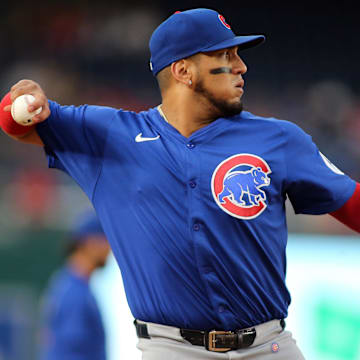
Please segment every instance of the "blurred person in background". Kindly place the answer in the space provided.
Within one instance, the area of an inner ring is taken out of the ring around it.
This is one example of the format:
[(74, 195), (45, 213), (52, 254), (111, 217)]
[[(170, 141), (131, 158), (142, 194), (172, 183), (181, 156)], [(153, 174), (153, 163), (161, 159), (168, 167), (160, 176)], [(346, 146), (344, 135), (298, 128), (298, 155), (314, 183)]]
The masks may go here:
[[(43, 146), (48, 157), (50, 166), (63, 170), (76, 180), (92, 202), (103, 225), (121, 270), (128, 302), (133, 315), (144, 360), (171, 359), (256, 359), (301, 360), (303, 356), (290, 332), (284, 327), (291, 298), (285, 282), (287, 232), (285, 202), (288, 197), (296, 213), (309, 214), (330, 214), (356, 231), (360, 231), (360, 185), (339, 170), (322, 154), (306, 133), (293, 123), (272, 118), (264, 118), (243, 110), (244, 76), (248, 69), (238, 52), (264, 42), (264, 35), (235, 36), (222, 14), (210, 9), (194, 9), (173, 14), (154, 31), (150, 40), (151, 70), (158, 81), (162, 98), (162, 105), (140, 113), (99, 106), (62, 106), (48, 99), (38, 83), (28, 80), (19, 81), (4, 98), (0, 107), (0, 123), (5, 132), (19, 141)], [(21, 94), (33, 94), (37, 100), (27, 108), (32, 111), (42, 106), (40, 114), (34, 117), (31, 128), (25, 128), (14, 121), (9, 112), (11, 103)]]
[(80, 359), (93, 360), (106, 360), (105, 339), (105, 333), (101, 314), (94, 296), (89, 285), (90, 278), (95, 270), (101, 268), (105, 265), (110, 249), (109, 245), (99, 221), (93, 211), (81, 214), (75, 223), (66, 245), (66, 264), (52, 276), (42, 302), (42, 309), (40, 339), (40, 360), (76, 360)]

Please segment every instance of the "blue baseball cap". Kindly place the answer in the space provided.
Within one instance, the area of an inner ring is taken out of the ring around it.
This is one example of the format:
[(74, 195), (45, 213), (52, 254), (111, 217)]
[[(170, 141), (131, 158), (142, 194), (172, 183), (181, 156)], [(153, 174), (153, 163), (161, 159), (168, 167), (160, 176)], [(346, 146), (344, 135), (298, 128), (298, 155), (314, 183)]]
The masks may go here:
[(77, 218), (76, 218), (70, 233), (70, 237), (72, 242), (80, 243), (86, 240), (87, 236), (100, 235), (104, 235), (103, 229), (94, 211), (87, 211), (79, 215)]
[(188, 57), (197, 53), (213, 51), (235, 46), (239, 46), (240, 50), (256, 46), (265, 40), (264, 35), (257, 35), (235, 36), (230, 26), (226, 22), (223, 16), (214, 10), (201, 8), (180, 12), (176, 12), (156, 28), (151, 37), (149, 44), (151, 56), (150, 63), (150, 68), (154, 76), (164, 68), (174, 62)]

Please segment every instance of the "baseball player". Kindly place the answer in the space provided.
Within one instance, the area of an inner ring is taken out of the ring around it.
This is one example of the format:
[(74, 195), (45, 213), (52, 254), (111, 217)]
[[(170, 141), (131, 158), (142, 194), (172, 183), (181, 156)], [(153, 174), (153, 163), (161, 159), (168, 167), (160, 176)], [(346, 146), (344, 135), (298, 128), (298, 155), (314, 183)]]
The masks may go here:
[(105, 333), (101, 315), (97, 304), (89, 285), (89, 279), (95, 270), (104, 266), (110, 250), (109, 244), (104, 234), (101, 226), (95, 214), (91, 211), (83, 214), (78, 218), (71, 232), (67, 246), (67, 257), (66, 264), (53, 275), (44, 296), (41, 312), (42, 317), (39, 360), (76, 360), (80, 359), (93, 360), (106, 360), (105, 339)]
[[(129, 305), (134, 318), (144, 360), (167, 359), (304, 359), (291, 334), (284, 328), (291, 297), (285, 284), (287, 231), (284, 201), (289, 198), (296, 213), (313, 214), (331, 214), (355, 230), (359, 231), (360, 185), (341, 172), (322, 155), (309, 136), (293, 123), (272, 118), (264, 118), (243, 110), (244, 75), (248, 69), (240, 56), (242, 50), (258, 45), (264, 41), (263, 35), (235, 36), (222, 14), (210, 9), (193, 9), (173, 14), (156, 29), (150, 38), (151, 70), (158, 81), (162, 97), (161, 105), (140, 113), (99, 106), (63, 106), (49, 100), (37, 82), (26, 80), (19, 81), (4, 98), (1, 125), (5, 132), (21, 141), (44, 146), (50, 166), (64, 170), (77, 182), (93, 203), (121, 270)], [(31, 130), (15, 123), (8, 112), (10, 102), (25, 92), (37, 98), (28, 111), (43, 107)]]

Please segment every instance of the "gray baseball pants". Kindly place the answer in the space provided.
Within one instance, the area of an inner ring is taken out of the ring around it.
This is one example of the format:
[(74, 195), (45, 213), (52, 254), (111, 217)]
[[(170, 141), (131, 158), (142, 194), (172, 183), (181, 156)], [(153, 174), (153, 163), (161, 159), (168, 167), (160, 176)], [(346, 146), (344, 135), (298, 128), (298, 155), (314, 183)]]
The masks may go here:
[[(214, 352), (206, 350), (203, 346), (192, 345), (180, 335), (180, 329), (173, 327), (150, 323), (146, 323), (148, 332), (150, 339), (140, 338), (136, 347), (142, 351), (142, 360), (243, 360), (305, 360), (290, 332), (282, 329), (279, 320), (274, 320), (255, 326), (256, 336), (253, 344), (248, 348), (233, 350), (226, 352)], [(138, 321), (140, 324), (145, 322)]]

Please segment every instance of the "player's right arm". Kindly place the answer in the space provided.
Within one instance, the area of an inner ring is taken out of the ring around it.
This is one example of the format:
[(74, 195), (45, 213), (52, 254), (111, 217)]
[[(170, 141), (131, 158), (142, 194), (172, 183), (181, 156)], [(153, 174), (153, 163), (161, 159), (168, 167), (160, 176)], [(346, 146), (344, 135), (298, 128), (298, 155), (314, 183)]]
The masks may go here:
[[(1, 117), (5, 115), (10, 116), (10, 112), (5, 112), (0, 106), (0, 122), (3, 130), (20, 141), (39, 145), (43, 148), (50, 168), (56, 168), (65, 172), (79, 185), (91, 201), (93, 201), (99, 178), (102, 174), (103, 164), (107, 161), (112, 161), (112, 155), (108, 155), (107, 151), (112, 149), (107, 147), (109, 138), (113, 134), (112, 127), (116, 128), (117, 137), (127, 143), (128, 136), (127, 131), (130, 126), (134, 126), (131, 120), (133, 113), (110, 107), (85, 104), (77, 106), (73, 105), (61, 105), (47, 98), (44, 92), (36, 82), (28, 80), (22, 80), (13, 86), (8, 96), (8, 103), (5, 110), (10, 111), (11, 101), (23, 94), (32, 94), (36, 99), (27, 110), (32, 111), (42, 107), (42, 111), (32, 119), (37, 123), (32, 129), (18, 124), (10, 117), (10, 126), (4, 127)], [(17, 129), (13, 130), (16, 124)]]
[[(1, 107), (0, 121), (1, 127), (6, 134), (10, 137), (21, 142), (44, 146), (43, 142), (35, 129), (35, 125), (28, 127), (22, 126), (15, 123), (11, 116), (11, 104), (18, 96), (25, 94), (30, 94), (34, 96), (35, 100), (28, 108), (29, 112), (31, 112), (41, 107), (42, 107), (42, 111), (37, 115), (32, 118), (35, 124), (45, 121), (50, 115), (50, 110), (48, 100), (40, 85), (34, 81), (30, 80), (21, 80), (12, 87), (8, 95), (4, 97), (3, 101), (6, 105)], [(15, 131), (12, 129), (20, 129), (20, 131)]]
[[(121, 115), (126, 112), (114, 108), (102, 106), (84, 104), (79, 106), (69, 105), (61, 105), (52, 100), (48, 100), (44, 92), (36, 82), (28, 80), (22, 80), (11, 88), (10, 93), (6, 95), (8, 101), (7, 106), (0, 106), (0, 123), (3, 130), (18, 141), (40, 145), (44, 148), (49, 167), (59, 169), (70, 175), (80, 186), (90, 199), (93, 198), (98, 178), (101, 174), (108, 135), (113, 124), (123, 124)], [(21, 126), (12, 119), (9, 105), (19, 96), (25, 94), (32, 94), (36, 100), (28, 107), (28, 111), (33, 111), (41, 107), (43, 108), (41, 112), (32, 118), (35, 123), (30, 130), (28, 126)], [(1, 117), (5, 117), (5, 127)]]

